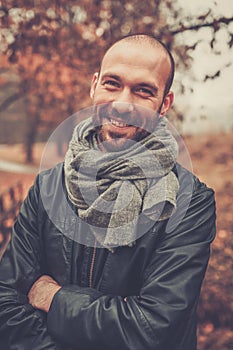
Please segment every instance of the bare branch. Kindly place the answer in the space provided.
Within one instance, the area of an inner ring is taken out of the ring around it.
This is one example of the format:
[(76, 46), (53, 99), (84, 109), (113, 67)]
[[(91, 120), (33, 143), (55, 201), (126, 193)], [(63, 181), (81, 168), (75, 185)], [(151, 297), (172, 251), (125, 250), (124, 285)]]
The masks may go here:
[(188, 26), (181, 24), (179, 28), (176, 29), (171, 31), (171, 34), (174, 35), (181, 33), (182, 33), (185, 31), (199, 30), (200, 29), (206, 27), (214, 28), (214, 30), (216, 30), (218, 29), (220, 24), (224, 24), (228, 25), (229, 23), (233, 22), (233, 17), (229, 18), (223, 17), (220, 18), (212, 21), (213, 22), (203, 23), (199, 23), (194, 25)]
[(22, 97), (21, 93), (17, 92), (10, 96), (5, 99), (0, 105), (0, 112), (4, 111), (5, 110), (14, 102)]
[(206, 75), (204, 79), (204, 82), (210, 79), (214, 79), (220, 76), (221, 75), (221, 71), (219, 69), (215, 74), (211, 75)]

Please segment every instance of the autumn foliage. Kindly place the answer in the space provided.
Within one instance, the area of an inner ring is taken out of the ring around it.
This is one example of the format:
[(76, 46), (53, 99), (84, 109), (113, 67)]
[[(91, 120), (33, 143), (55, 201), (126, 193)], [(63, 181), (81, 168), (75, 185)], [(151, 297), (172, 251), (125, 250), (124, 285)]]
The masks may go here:
[[(104, 52), (113, 42), (123, 36), (137, 32), (146, 32), (154, 35), (165, 43), (175, 56), (177, 68), (185, 72), (189, 67), (191, 61), (190, 52), (195, 49), (199, 42), (179, 44), (175, 39), (187, 31), (195, 32), (204, 27), (210, 28), (211, 35), (209, 39), (209, 45), (214, 51), (216, 35), (220, 29), (225, 29), (227, 34), (226, 44), (231, 48), (233, 35), (228, 27), (233, 19), (220, 16), (216, 17), (211, 10), (205, 9), (201, 15), (193, 16), (184, 16), (176, 1), (166, 0), (128, 0), (118, 1), (100, 0), (90, 1), (58, 0), (54, 1), (44, 0), (7, 0), (0, 2), (0, 49), (5, 65), (0, 72), (4, 72), (7, 67), (17, 78), (13, 91), (8, 89), (9, 81), (0, 80), (0, 84), (4, 87), (0, 107), (0, 111), (5, 113), (12, 103), (22, 102), (16, 116), (19, 120), (24, 112), (26, 120), (24, 134), (24, 139), (27, 161), (32, 162), (33, 156), (32, 147), (41, 128), (50, 129), (81, 108), (89, 106), (89, 90), (91, 77), (94, 72), (99, 69), (99, 63)], [(180, 81), (181, 93), (184, 89), (182, 81)]]

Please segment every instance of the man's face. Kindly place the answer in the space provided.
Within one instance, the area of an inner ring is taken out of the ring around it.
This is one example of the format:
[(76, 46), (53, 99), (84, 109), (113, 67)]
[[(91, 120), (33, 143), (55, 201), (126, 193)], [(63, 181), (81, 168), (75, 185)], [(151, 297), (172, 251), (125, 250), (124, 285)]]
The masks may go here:
[(115, 45), (108, 51), (103, 60), (100, 74), (95, 73), (92, 80), (91, 95), (96, 111), (95, 117), (97, 125), (102, 125), (99, 129), (99, 137), (101, 142), (106, 141), (104, 144), (106, 149), (114, 151), (127, 147), (127, 139), (138, 141), (147, 135), (149, 131), (153, 129), (159, 115), (165, 115), (169, 109), (173, 101), (173, 93), (171, 92), (164, 96), (165, 85), (170, 72), (170, 63), (168, 57), (162, 48), (158, 47), (152, 47), (147, 44), (140, 45), (137, 43), (130, 43), (122, 42)]

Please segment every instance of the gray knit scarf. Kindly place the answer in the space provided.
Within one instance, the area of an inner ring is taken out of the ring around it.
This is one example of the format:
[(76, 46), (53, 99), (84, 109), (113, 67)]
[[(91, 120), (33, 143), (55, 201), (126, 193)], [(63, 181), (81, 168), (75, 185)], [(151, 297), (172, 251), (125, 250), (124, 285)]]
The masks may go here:
[(159, 221), (170, 217), (176, 204), (176, 196), (178, 189), (178, 182), (175, 174), (171, 171), (177, 158), (177, 143), (166, 127), (166, 117), (160, 118), (154, 131), (139, 142), (132, 142), (127, 149), (113, 152), (104, 152), (100, 150), (97, 140), (97, 132), (94, 126), (92, 118), (87, 119), (75, 127), (65, 159), (65, 182), (69, 199), (76, 207), (80, 218), (86, 222), (102, 246), (110, 248), (120, 246), (131, 245), (139, 236), (138, 225), (146, 220)]

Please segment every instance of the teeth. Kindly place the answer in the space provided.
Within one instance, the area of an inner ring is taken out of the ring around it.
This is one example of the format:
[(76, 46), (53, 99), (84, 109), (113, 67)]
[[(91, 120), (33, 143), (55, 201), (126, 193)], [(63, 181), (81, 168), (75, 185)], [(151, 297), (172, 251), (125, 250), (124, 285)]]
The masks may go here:
[(127, 125), (127, 124), (111, 119), (110, 119), (111, 123), (115, 126), (120, 127), (126, 127)]

